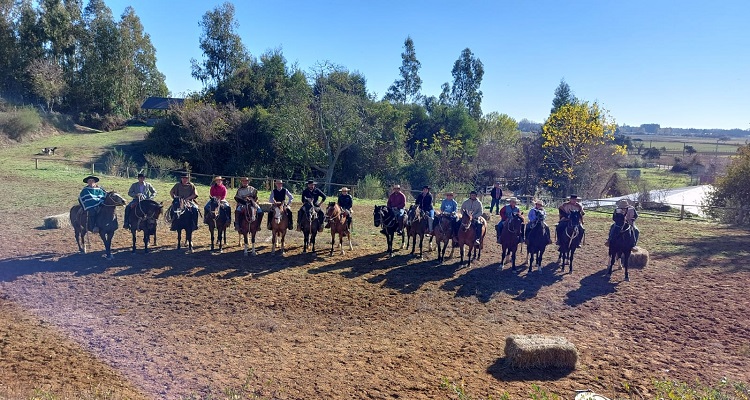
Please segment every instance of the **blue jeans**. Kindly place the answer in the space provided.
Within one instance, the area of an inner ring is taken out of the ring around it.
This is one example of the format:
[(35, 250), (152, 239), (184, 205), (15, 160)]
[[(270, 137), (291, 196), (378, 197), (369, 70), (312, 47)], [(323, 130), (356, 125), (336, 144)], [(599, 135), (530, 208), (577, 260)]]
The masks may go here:
[(493, 210), (493, 207), (496, 208), (496, 213), (499, 213), (499, 209), (501, 208), (501, 199), (494, 199), (494, 197), (491, 201), (490, 212), (489, 210), (490, 214), (491, 214)]

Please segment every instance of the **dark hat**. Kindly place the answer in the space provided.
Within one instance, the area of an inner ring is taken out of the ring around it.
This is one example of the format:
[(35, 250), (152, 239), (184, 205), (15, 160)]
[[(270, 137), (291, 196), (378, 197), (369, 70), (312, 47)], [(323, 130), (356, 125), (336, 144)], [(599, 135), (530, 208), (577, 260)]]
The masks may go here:
[(476, 190), (472, 190), (470, 193), (470, 195), (476, 195), (478, 194)]
[(143, 172), (139, 172), (137, 175), (138, 178), (143, 177), (145, 178), (145, 174)]
[(180, 177), (181, 178), (189, 178), (189, 175), (187, 173), (183, 173)]
[(313, 180), (307, 180), (306, 184), (315, 184), (317, 183)]
[(423, 189), (427, 189), (430, 190), (431, 189), (428, 185), (424, 185), (423, 188)]
[(91, 175), (83, 179), (83, 182), (86, 183), (89, 179), (93, 179), (96, 181), (94, 182), (99, 182), (100, 179), (98, 177)]
[(578, 197), (576, 194), (572, 194), (568, 197), (571, 199), (577, 199)]

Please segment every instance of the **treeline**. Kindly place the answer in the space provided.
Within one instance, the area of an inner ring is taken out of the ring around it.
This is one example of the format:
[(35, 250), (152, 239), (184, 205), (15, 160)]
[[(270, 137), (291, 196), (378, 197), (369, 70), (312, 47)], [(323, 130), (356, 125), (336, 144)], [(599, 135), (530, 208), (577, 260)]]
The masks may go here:
[(139, 111), (140, 104), (148, 96), (164, 96), (168, 93), (164, 76), (156, 67), (155, 50), (133, 8), (127, 7), (117, 21), (103, 0), (89, 0), (85, 8), (82, 0), (0, 0), (0, 95), (13, 103), (41, 105), (46, 111), (56, 110), (72, 115), (77, 122), (103, 129), (114, 129)]

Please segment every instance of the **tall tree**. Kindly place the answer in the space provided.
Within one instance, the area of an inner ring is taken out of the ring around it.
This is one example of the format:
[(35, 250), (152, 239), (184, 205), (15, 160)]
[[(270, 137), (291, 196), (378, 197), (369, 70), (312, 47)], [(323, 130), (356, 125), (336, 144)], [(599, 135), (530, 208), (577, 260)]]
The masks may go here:
[(422, 64), (417, 60), (413, 40), (408, 35), (404, 44), (404, 51), (401, 55), (402, 61), (401, 67), (399, 68), (401, 79), (397, 79), (390, 87), (385, 96), (385, 100), (397, 103), (404, 104), (408, 102), (412, 103), (418, 101), (421, 97), (420, 93), (421, 89), (422, 81), (419, 75), (419, 70)]
[(232, 3), (226, 2), (212, 10), (206, 13), (199, 24), (202, 28), (203, 32), (199, 40), (201, 49), (203, 53), (203, 60), (200, 64), (196, 59), (191, 59), (192, 76), (200, 81), (206, 86), (216, 87), (220, 83), (227, 79), (239, 68), (248, 61), (249, 55), (240, 37), (236, 32), (239, 26), (235, 18), (235, 9)]
[[(549, 117), (542, 129), (542, 135), (547, 183), (553, 187), (563, 188), (565, 192), (570, 192), (576, 179), (587, 165), (590, 155), (597, 147), (609, 145), (613, 142), (615, 126), (613, 121), (605, 110), (601, 109), (597, 103), (579, 102), (575, 104), (565, 104)], [(624, 148), (615, 145), (611, 153), (625, 154)]]
[(705, 210), (707, 214), (726, 223), (732, 223), (740, 225), (750, 225), (750, 208), (747, 204), (747, 200), (750, 196), (750, 145), (744, 145), (737, 149), (737, 154), (731, 158), (731, 162), (726, 171), (725, 175), (718, 177), (714, 185), (714, 189), (708, 193)]
[(482, 116), (481, 103), (483, 94), (480, 88), (484, 72), (483, 65), (480, 59), (476, 58), (469, 48), (465, 48), (462, 52), (459, 58), (454, 64), (452, 71), (454, 79), (452, 87), (447, 84), (443, 84), (443, 94), (441, 94), (441, 99), (447, 95), (448, 88), (450, 88), (449, 104), (461, 107), (465, 107), (473, 118), (478, 119)]
[(0, 0), (0, 94), (8, 93), (14, 85), (15, 64), (18, 58), (17, 47), (18, 48), (15, 31), (14, 0)]
[(66, 88), (66, 84), (62, 68), (57, 62), (51, 58), (34, 60), (27, 68), (27, 73), (29, 77), (32, 93), (44, 101), (47, 106), (47, 110), (51, 112), (55, 103), (59, 102), (61, 96)]
[(568, 104), (575, 104), (577, 101), (576, 97), (573, 95), (569, 85), (565, 82), (564, 77), (556, 89), (555, 89), (553, 101), (552, 103), (553, 105), (550, 113), (553, 114), (562, 106)]

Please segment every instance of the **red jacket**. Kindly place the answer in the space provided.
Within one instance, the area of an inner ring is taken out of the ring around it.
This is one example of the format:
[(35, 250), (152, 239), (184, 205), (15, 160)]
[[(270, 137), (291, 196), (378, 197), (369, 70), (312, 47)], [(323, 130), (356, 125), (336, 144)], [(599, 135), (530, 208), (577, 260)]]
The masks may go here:
[(225, 186), (223, 185), (212, 185), (209, 193), (211, 197), (215, 197), (219, 199), (220, 200), (224, 200), (227, 194), (227, 190)]
[(406, 197), (402, 192), (398, 191), (394, 191), (388, 198), (387, 206), (393, 208), (397, 208), (402, 209), (406, 207)]

